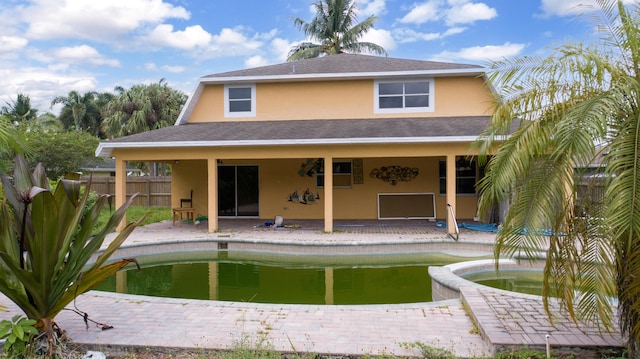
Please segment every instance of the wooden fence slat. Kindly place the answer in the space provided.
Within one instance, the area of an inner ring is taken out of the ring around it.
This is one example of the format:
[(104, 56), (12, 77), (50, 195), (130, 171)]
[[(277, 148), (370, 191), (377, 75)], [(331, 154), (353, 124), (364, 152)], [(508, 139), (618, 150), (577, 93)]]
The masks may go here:
[[(147, 207), (171, 207), (171, 177), (167, 176), (128, 176), (126, 190), (128, 199), (135, 193), (139, 193), (134, 201), (133, 205)], [(91, 189), (99, 194), (115, 195), (115, 177), (93, 177), (92, 182)], [(89, 178), (83, 176), (82, 181), (86, 183)]]

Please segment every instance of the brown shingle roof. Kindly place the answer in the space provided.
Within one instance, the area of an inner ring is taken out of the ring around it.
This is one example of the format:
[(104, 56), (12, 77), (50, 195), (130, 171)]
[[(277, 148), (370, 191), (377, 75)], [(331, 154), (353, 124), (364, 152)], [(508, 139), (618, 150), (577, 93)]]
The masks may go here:
[(323, 74), (356, 73), (406, 72), (415, 71), (448, 71), (463, 70), (467, 71), (477, 69), (479, 74), (483, 72), (483, 67), (477, 65), (403, 59), (355, 54), (339, 54), (328, 56), (253, 68), (208, 75), (203, 78), (232, 77), (273, 76)]
[(247, 121), (192, 123), (164, 128), (115, 139), (108, 142), (117, 143), (163, 142), (260, 141), (317, 140), (342, 139), (375, 138), (381, 139), (390, 138), (449, 137), (459, 137), (478, 136), (488, 123), (489, 116), (467, 116), (463, 117), (396, 118), (388, 119), (293, 120), (283, 121)]

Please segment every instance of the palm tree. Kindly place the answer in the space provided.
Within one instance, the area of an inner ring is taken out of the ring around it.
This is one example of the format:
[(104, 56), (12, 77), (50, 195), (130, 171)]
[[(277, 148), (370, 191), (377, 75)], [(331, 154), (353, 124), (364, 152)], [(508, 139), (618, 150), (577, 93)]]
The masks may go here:
[(378, 17), (372, 16), (357, 24), (357, 7), (354, 0), (319, 0), (312, 5), (316, 10), (316, 16), (308, 23), (300, 18), (294, 18), (294, 24), (312, 40), (318, 41), (320, 43), (303, 42), (292, 48), (288, 55), (287, 61), (292, 61), (342, 53), (357, 53), (368, 52), (382, 55), (386, 55), (384, 48), (374, 43), (359, 41), (373, 26)]
[(82, 95), (75, 90), (69, 92), (67, 96), (58, 96), (51, 101), (51, 106), (58, 104), (64, 104), (59, 116), (60, 120), (67, 129), (73, 128), (76, 130), (84, 130), (98, 136), (100, 125), (100, 111), (95, 102), (97, 93), (93, 91), (86, 92)]
[(12, 120), (8, 117), (0, 115), (0, 174), (5, 174), (11, 168), (12, 164), (11, 158), (18, 154), (23, 154), (27, 148), (22, 140), (22, 136), (20, 136), (18, 131), (14, 125)]
[(186, 95), (180, 91), (170, 88), (163, 78), (157, 83), (146, 85), (140, 84), (132, 86), (131, 89), (116, 88), (117, 96), (107, 104), (103, 112), (105, 117), (102, 124), (104, 133), (109, 137), (119, 137), (169, 126), (174, 124), (186, 100)]
[[(562, 305), (574, 318), (594, 322), (609, 330), (615, 323), (610, 297), (618, 297), (619, 325), (632, 358), (640, 357), (640, 190), (640, 8), (640, 4), (625, 5), (624, 0), (596, 0), (599, 17), (594, 17), (601, 41), (589, 45), (573, 44), (564, 45), (545, 58), (525, 57), (491, 63), (489, 77), (499, 94), (491, 123), (476, 144), (484, 161), (487, 154), (495, 154), (488, 161), (486, 176), (479, 184), (481, 210), (486, 210), (498, 202), (511, 201), (496, 240), (495, 256), (523, 253), (531, 257), (538, 256), (540, 251), (546, 252), (544, 289), (545, 307), (549, 306), (548, 296), (554, 291), (560, 296)], [(604, 194), (598, 198), (587, 196), (579, 189), (595, 177), (604, 188)], [(600, 157), (602, 165), (595, 176), (577, 168), (584, 168)], [(496, 140), (502, 140), (512, 126), (518, 127), (496, 150)]]
[(26, 122), (35, 119), (37, 116), (37, 109), (32, 109), (30, 102), (30, 96), (20, 93), (19, 92), (16, 99), (10, 102), (6, 102), (6, 106), (3, 106), (0, 110), (0, 114), (7, 117), (12, 121), (19, 123)]

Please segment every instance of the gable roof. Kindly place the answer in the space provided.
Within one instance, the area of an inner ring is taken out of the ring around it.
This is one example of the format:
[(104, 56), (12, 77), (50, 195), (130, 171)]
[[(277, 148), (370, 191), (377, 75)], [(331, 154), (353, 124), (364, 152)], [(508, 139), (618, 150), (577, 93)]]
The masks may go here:
[(227, 147), (250, 146), (313, 145), (419, 143), (471, 142), (476, 139), (489, 123), (490, 116), (461, 116), (455, 117), (362, 119), (252, 121), (193, 123), (163, 128), (120, 138), (100, 143), (95, 154), (99, 156), (110, 156), (113, 150), (119, 148), (152, 148)]

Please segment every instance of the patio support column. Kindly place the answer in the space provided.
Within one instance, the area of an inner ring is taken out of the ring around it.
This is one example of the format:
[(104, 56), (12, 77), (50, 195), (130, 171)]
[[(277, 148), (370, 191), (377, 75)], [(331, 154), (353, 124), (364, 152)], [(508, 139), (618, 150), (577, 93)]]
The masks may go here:
[[(115, 193), (115, 208), (119, 208), (127, 201), (126, 194), (126, 162), (127, 161), (115, 158), (115, 187), (114, 191)], [(117, 231), (121, 231), (125, 228), (127, 221), (125, 214), (116, 229)]]
[(330, 234), (333, 230), (333, 164), (333, 157), (325, 157), (324, 160), (324, 231)]
[[(454, 214), (457, 213), (456, 208), (456, 197), (457, 193), (456, 178), (456, 158), (455, 154), (448, 154), (446, 161), (446, 200), (447, 204), (451, 205)], [(456, 233), (455, 223), (450, 213), (448, 208), (446, 208), (447, 218), (447, 230), (448, 234), (455, 235)]]
[(209, 158), (207, 163), (208, 165), (208, 202), (207, 214), (208, 220), (208, 232), (214, 232), (219, 229), (218, 216), (218, 167), (217, 158)]

